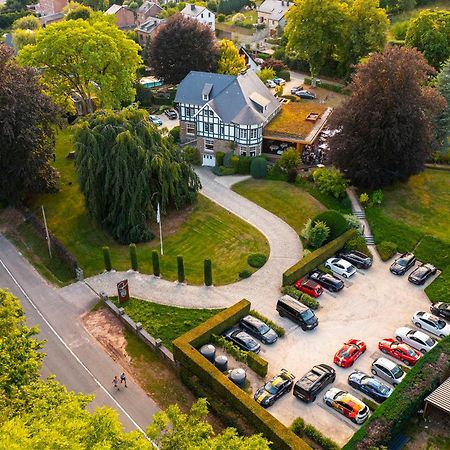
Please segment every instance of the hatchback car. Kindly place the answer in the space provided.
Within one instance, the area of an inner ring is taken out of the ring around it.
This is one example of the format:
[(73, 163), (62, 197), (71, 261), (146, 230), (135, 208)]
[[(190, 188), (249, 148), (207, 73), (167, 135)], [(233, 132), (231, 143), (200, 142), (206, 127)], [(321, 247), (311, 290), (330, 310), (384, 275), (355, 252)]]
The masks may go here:
[(313, 93), (309, 91), (305, 90), (298, 90), (293, 94), (303, 99), (307, 99), (311, 100), (316, 99), (316, 95)]
[(278, 85), (272, 80), (267, 80), (266, 82), (266, 86), (270, 88), (274, 88)]
[(372, 264), (372, 259), (368, 256), (361, 252), (353, 250), (354, 251), (342, 251), (337, 254), (337, 256), (349, 262), (355, 266), (360, 269), (369, 269)]
[(248, 315), (240, 320), (240, 326), (247, 332), (265, 344), (272, 344), (276, 342), (278, 338), (278, 334), (271, 328), (267, 324), (252, 315)]
[(329, 258), (325, 263), (325, 267), (342, 276), (345, 278), (348, 278), (356, 273), (356, 268), (352, 264), (345, 260), (340, 258)]
[(399, 275), (403, 275), (415, 264), (416, 260), (416, 258), (414, 254), (408, 252), (403, 254), (398, 258), (394, 261), (394, 263), (390, 266), (390, 270), (392, 274)]
[(339, 366), (345, 368), (352, 366), (356, 359), (360, 357), (366, 350), (366, 345), (363, 341), (356, 339), (351, 339), (346, 342), (340, 350), (335, 354), (334, 359), (334, 363)]
[(315, 298), (318, 298), (323, 292), (323, 288), (318, 283), (313, 280), (303, 277), (294, 283), (294, 285), (298, 290), (311, 296)]
[(403, 380), (406, 374), (398, 365), (388, 359), (384, 357), (380, 357), (372, 363), (371, 372), (376, 375), (392, 384), (396, 386)]
[(273, 82), (277, 85), (278, 85), (282, 86), (286, 84), (286, 81), (284, 79), (280, 78), (277, 78), (273, 79)]
[(450, 335), (450, 324), (448, 324), (443, 320), (429, 313), (421, 311), (417, 311), (412, 317), (412, 321), (417, 328), (422, 328), (427, 331), (442, 338)]
[(308, 277), (313, 280), (319, 283), (323, 287), (332, 292), (338, 292), (344, 288), (344, 282), (330, 274), (325, 273), (317, 269), (309, 274)]
[(401, 361), (403, 363), (408, 366), (414, 366), (422, 354), (407, 344), (399, 342), (396, 340), (391, 338), (387, 338), (379, 341), (378, 347), (381, 351), (381, 352)]
[(231, 342), (236, 345), (241, 349), (246, 351), (250, 351), (255, 353), (259, 353), (261, 348), (260, 344), (257, 342), (247, 333), (238, 328), (233, 328), (228, 330), (224, 333), (224, 337)]
[(450, 321), (450, 303), (446, 303), (440, 302), (439, 303), (435, 303), (435, 304), (430, 306), (430, 310), (433, 315), (434, 313), (434, 315)]
[(429, 264), (421, 264), (409, 275), (408, 280), (412, 283), (417, 285), (421, 285), (425, 283), (430, 277), (436, 274), (437, 270), (433, 265)]
[(335, 381), (336, 373), (333, 368), (325, 364), (321, 364), (315, 366), (300, 379), (294, 385), (293, 395), (305, 402), (314, 402), (318, 393), (325, 387)]
[(414, 330), (408, 327), (401, 327), (395, 331), (396, 339), (400, 342), (404, 342), (423, 353), (425, 353), (429, 351), (437, 345), (437, 341), (431, 337), (427, 334), (421, 331)]
[(325, 404), (334, 409), (357, 424), (362, 424), (369, 416), (369, 408), (364, 403), (354, 396), (349, 393), (336, 388), (331, 388), (325, 393), (323, 401), (324, 399)]
[(178, 116), (176, 111), (173, 109), (169, 109), (164, 112), (167, 117), (171, 120), (173, 120), (177, 119)]
[(285, 369), (282, 369), (279, 375), (277, 375), (270, 379), (265, 385), (258, 389), (254, 395), (254, 400), (262, 406), (265, 407), (269, 407), (273, 405), (275, 401), (285, 394), (291, 390), (295, 377), (294, 375)]
[(381, 403), (389, 397), (393, 391), (393, 389), (375, 378), (360, 371), (355, 371), (350, 374), (348, 378), (348, 382), (351, 387), (362, 392), (373, 399), (379, 403)]
[(162, 120), (156, 116), (154, 115), (149, 115), (149, 120), (154, 124), (158, 126), (161, 126), (162, 124)]

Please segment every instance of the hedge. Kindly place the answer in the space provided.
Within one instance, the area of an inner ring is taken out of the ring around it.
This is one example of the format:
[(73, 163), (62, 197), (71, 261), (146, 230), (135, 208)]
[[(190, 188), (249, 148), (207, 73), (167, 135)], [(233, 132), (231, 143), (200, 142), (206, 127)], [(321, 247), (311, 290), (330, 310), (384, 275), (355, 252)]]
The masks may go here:
[(300, 417), (298, 417), (292, 422), (291, 426), (291, 430), (297, 435), (301, 437), (306, 436), (316, 443), (324, 450), (339, 450), (340, 446), (330, 439), (324, 435), (312, 425), (308, 424)]
[(283, 274), (283, 278), (282, 285), (285, 286), (290, 285), (324, 262), (324, 261), (332, 256), (345, 245), (346, 242), (356, 236), (357, 234), (356, 230), (350, 229), (337, 238), (302, 258), (300, 261), (288, 269)]
[(311, 220), (314, 225), (317, 221), (324, 222), (330, 229), (330, 233), (325, 242), (329, 242), (335, 239), (341, 235), (350, 228), (348, 223), (344, 216), (340, 212), (333, 210), (329, 210), (318, 214)]
[(257, 403), (250, 399), (248, 394), (243, 391), (232, 382), (195, 349), (211, 341), (211, 334), (220, 334), (250, 312), (250, 303), (245, 299), (219, 313), (202, 324), (184, 334), (173, 341), (173, 353), (175, 361), (179, 364), (181, 377), (185, 378), (195, 375), (201, 380), (202, 384), (213, 389), (219, 397), (226, 401), (239, 412), (268, 439), (273, 443), (273, 448), (280, 450), (293, 450), (310, 449), (309, 445), (297, 436)]
[(254, 372), (263, 377), (267, 376), (268, 370), (268, 362), (262, 358), (258, 355), (252, 352), (248, 352), (247, 355), (247, 360), (246, 362), (249, 368), (253, 370)]
[(152, 258), (153, 274), (158, 277), (160, 276), (160, 268), (159, 255), (157, 251), (153, 249), (152, 254)]
[(384, 261), (386, 261), (393, 257), (393, 256), (397, 254), (397, 244), (387, 241), (382, 241), (381, 243), (377, 244), (377, 246), (376, 247), (381, 259)]
[(136, 245), (134, 243), (130, 243), (132, 244), (129, 244), (129, 251), (130, 255), (131, 269), (134, 271), (138, 271), (138, 261), (136, 249)]
[(238, 273), (240, 279), (245, 279), (251, 277), (252, 273), (248, 269), (244, 269), (240, 271), (239, 274)]
[(264, 266), (264, 265), (267, 261), (267, 256), (263, 254), (259, 253), (255, 253), (257, 254), (252, 254), (248, 256), (247, 261), (250, 266), (254, 268), (260, 268)]
[(276, 324), (272, 321), (258, 312), (254, 310), (250, 310), (250, 314), (265, 323), (277, 333), (279, 337), (283, 337), (285, 334), (285, 329), (282, 327)]
[(105, 270), (107, 271), (111, 271), (112, 269), (112, 265), (111, 261), (110, 250), (108, 246), (104, 246), (103, 248), (102, 246), (103, 255)]
[[(344, 90), (344, 86), (330, 83), (321, 80), (317, 83), (317, 87), (320, 87), (325, 89), (328, 90), (339, 93), (346, 93), (342, 91)], [(312, 81), (310, 77), (305, 77), (304, 82), (305, 84), (310, 85), (311, 85), (311, 81)]]

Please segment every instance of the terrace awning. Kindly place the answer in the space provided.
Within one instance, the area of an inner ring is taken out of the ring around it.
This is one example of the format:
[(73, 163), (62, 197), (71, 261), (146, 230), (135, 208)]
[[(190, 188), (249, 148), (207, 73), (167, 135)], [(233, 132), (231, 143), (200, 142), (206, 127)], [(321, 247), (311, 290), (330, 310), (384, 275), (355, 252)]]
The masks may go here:
[(441, 385), (425, 398), (425, 407), (424, 414), (425, 414), (429, 404), (445, 412), (450, 413), (450, 378), (446, 379)]

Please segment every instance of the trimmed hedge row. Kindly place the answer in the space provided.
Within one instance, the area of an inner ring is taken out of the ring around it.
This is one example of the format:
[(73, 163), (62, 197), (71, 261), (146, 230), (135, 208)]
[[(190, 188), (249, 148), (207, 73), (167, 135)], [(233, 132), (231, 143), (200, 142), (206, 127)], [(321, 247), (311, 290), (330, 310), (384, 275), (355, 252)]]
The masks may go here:
[(357, 234), (356, 230), (350, 229), (337, 238), (302, 258), (300, 261), (283, 273), (282, 285), (285, 286), (292, 284), (300, 278), (321, 264), (328, 258), (332, 256), (345, 245), (347, 241), (355, 237)]
[[(320, 87), (325, 89), (328, 90), (339, 93), (343, 93), (344, 86), (335, 84), (320, 80), (317, 84), (317, 87)], [(305, 84), (310, 85), (312, 80), (310, 77), (305, 77), (304, 82)]]
[(247, 360), (246, 362), (249, 368), (253, 370), (254, 372), (263, 377), (267, 376), (268, 370), (268, 362), (262, 358), (258, 355), (252, 352), (248, 352), (247, 355)]
[(339, 450), (340, 446), (335, 443), (335, 442), (324, 435), (312, 425), (308, 424), (300, 417), (298, 417), (292, 422), (291, 426), (291, 430), (297, 435), (301, 437), (306, 436), (316, 443), (324, 450)]
[(220, 334), (250, 312), (250, 302), (242, 300), (229, 308), (219, 313), (202, 324), (179, 337), (173, 341), (173, 355), (180, 368), (180, 375), (184, 378), (196, 375), (204, 385), (212, 388), (218, 396), (222, 398), (238, 411), (253, 425), (269, 439), (277, 450), (294, 450), (311, 449), (308, 445), (257, 403), (251, 400), (248, 395), (233, 383), (195, 349), (209, 342), (212, 334)]

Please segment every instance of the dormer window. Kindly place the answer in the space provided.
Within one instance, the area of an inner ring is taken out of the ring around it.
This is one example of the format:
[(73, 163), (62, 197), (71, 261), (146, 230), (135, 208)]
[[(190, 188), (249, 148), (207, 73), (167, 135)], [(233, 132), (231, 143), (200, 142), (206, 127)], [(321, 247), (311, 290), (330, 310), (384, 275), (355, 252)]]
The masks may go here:
[(205, 84), (202, 91), (202, 97), (203, 101), (209, 101), (211, 92), (213, 87), (213, 85), (209, 83), (205, 83)]

